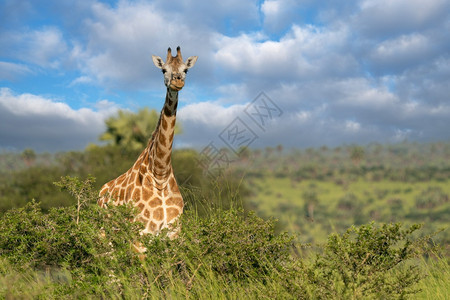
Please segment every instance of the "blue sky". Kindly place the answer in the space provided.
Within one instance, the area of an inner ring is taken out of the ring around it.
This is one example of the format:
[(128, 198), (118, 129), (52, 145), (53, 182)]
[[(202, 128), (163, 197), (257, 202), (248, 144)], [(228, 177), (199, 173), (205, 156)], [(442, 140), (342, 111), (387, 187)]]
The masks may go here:
[[(79, 150), (96, 141), (104, 129), (104, 119), (121, 109), (136, 110), (145, 106), (161, 110), (165, 92), (162, 75), (151, 61), (151, 54), (165, 57), (167, 48), (181, 46), (184, 58), (195, 54), (200, 58), (188, 75), (185, 88), (180, 92), (178, 118), (184, 133), (176, 137), (176, 146), (202, 148), (212, 142), (219, 147), (226, 145), (220, 134), (238, 118), (255, 134), (250, 146), (259, 147), (282, 145), (290, 147), (334, 146), (353, 143), (393, 143), (405, 140), (421, 142), (450, 140), (450, 0), (390, 0), (332, 1), (293, 0), (237, 1), (100, 1), (0, 0), (0, 150), (21, 150), (28, 148), (45, 151)], [(246, 113), (256, 102), (252, 102), (262, 91), (281, 112), (268, 120), (263, 129)]]

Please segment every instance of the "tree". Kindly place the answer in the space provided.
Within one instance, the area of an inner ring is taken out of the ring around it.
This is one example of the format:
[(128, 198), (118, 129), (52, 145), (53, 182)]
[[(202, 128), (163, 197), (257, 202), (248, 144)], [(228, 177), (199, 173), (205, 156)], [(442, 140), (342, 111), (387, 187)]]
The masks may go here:
[[(112, 144), (131, 150), (139, 150), (145, 148), (150, 137), (157, 125), (159, 119), (159, 115), (156, 110), (149, 110), (148, 108), (144, 108), (135, 113), (123, 110), (119, 110), (118, 114), (109, 118), (105, 121), (107, 127), (106, 132), (101, 135), (99, 139), (103, 141), (107, 141)], [(177, 124), (175, 128), (175, 135), (181, 132), (181, 127)]]
[(360, 161), (364, 158), (365, 151), (363, 150), (365, 149), (360, 146), (355, 146), (351, 148), (351, 152), (350, 157), (354, 164), (357, 165), (358, 165)]
[(281, 155), (283, 151), (283, 145), (279, 144), (280, 145), (277, 145), (276, 149), (279, 155)]
[(36, 154), (34, 150), (29, 148), (27, 148), (21, 153), (21, 157), (27, 166), (29, 167), (33, 165), (34, 165), (36, 158)]
[(304, 201), (304, 204), (306, 215), (309, 219), (313, 221), (314, 219), (314, 211), (316, 207), (319, 203), (319, 200), (317, 195), (316, 188), (315, 184), (310, 184), (307, 190), (306, 190), (302, 193), (302, 197)]

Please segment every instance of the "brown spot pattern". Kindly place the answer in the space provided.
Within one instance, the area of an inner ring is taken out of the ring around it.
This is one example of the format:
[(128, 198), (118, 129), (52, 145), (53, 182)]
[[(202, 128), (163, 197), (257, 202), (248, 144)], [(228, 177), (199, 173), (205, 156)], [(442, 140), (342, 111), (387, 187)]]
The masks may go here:
[(158, 159), (162, 159), (165, 155), (165, 153), (161, 147), (157, 147), (156, 150), (156, 155)]
[(157, 228), (156, 222), (155, 224), (152, 220), (150, 223), (149, 221), (148, 228), (151, 232), (156, 232)]
[(142, 174), (148, 173), (147, 172), (147, 167), (145, 165), (141, 165), (139, 171), (140, 174), (139, 175), (142, 183)]
[(103, 196), (107, 193), (107, 189), (102, 189), (100, 193), (99, 192), (99, 196)]
[(171, 155), (169, 155), (165, 158), (165, 162), (167, 166), (170, 162), (171, 160)]
[(166, 201), (166, 205), (169, 206), (173, 206), (182, 207), (183, 205), (183, 201), (181, 197), (174, 197), (172, 198), (171, 198), (167, 200)]
[(171, 207), (166, 209), (167, 215), (167, 220), (165, 221), (169, 222), (175, 218), (179, 215), (179, 210), (175, 208), (174, 208)]
[(116, 181), (116, 185), (121, 185), (126, 177), (126, 174), (123, 174), (117, 178)]
[(132, 198), (133, 200), (137, 201), (141, 199), (141, 193), (140, 189), (135, 189), (133, 193)]
[(138, 176), (136, 180), (136, 186), (142, 186), (142, 183), (143, 177), (142, 173), (138, 173)]
[(146, 187), (144, 187), (142, 191), (142, 195), (143, 199), (148, 200), (146, 199), (150, 199), (153, 194), (153, 192), (150, 188)]
[(127, 198), (125, 198), (127, 201), (131, 199), (132, 189), (133, 191), (132, 186), (128, 186), (126, 190), (126, 194), (125, 197)]
[(158, 168), (164, 170), (165, 167), (164, 166), (159, 160), (155, 160), (154, 164), (156, 168)]
[(130, 177), (130, 183), (134, 184), (135, 179), (136, 175), (135, 171), (134, 173), (133, 171)]
[(151, 208), (154, 208), (158, 206), (162, 205), (162, 200), (158, 198), (155, 198), (151, 200), (148, 204)]
[(163, 135), (159, 135), (159, 138), (158, 138), (160, 145), (161, 145), (165, 147), (166, 147), (166, 140), (164, 136)]
[(110, 194), (111, 198), (115, 200), (117, 200), (118, 192), (119, 192), (117, 188), (113, 190)]
[(159, 221), (163, 220), (164, 216), (164, 212), (163, 208), (160, 207), (156, 209), (153, 212), (153, 219), (157, 221)]

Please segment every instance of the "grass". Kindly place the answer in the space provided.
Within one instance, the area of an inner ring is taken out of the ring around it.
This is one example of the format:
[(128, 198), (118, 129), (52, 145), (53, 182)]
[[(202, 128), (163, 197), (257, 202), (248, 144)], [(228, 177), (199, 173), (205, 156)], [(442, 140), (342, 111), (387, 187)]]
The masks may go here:
[[(86, 293), (85, 287), (71, 288), (70, 285), (74, 284), (69, 271), (57, 269), (51, 269), (40, 271), (25, 268), (21, 271), (4, 259), (0, 259), (0, 296), (5, 299), (59, 299), (66, 288), (71, 294), (64, 294), (66, 299), (84, 298), (89, 299), (114, 299), (118, 298), (133, 299), (159, 299), (163, 298), (172, 299), (272, 299), (294, 299), (293, 295), (286, 292), (285, 287), (281, 285), (279, 280), (272, 279), (265, 282), (250, 279), (244, 282), (228, 281), (219, 276), (210, 268), (200, 267), (190, 290), (186, 289), (185, 283), (174, 277), (170, 279), (170, 289), (163, 289), (158, 285), (151, 282), (155, 277), (150, 274), (148, 279), (150, 283), (145, 289), (119, 275), (120, 281), (123, 286), (123, 293), (112, 292), (106, 287), (99, 286), (94, 293)], [(447, 300), (450, 292), (450, 268), (447, 260), (440, 258), (440, 259), (421, 260), (421, 265), (426, 277), (417, 285), (421, 292), (409, 298), (413, 299)], [(93, 282), (85, 282), (89, 285), (93, 285)], [(307, 296), (313, 296), (307, 293)]]
[[(358, 281), (373, 286), (386, 286), (386, 282), (399, 282), (404, 263), (400, 261), (399, 268), (393, 260), (398, 261), (398, 254), (404, 255), (405, 263), (415, 265), (415, 251), (424, 241), (410, 236), (411, 230), (392, 225), (367, 225), (351, 229), (348, 235), (334, 235), (322, 250), (309, 256), (300, 256), (291, 251), (302, 247), (290, 235), (274, 233), (274, 220), (265, 221), (251, 214), (247, 215), (234, 208), (227, 210), (211, 210), (208, 216), (200, 217), (192, 211), (187, 211), (184, 216), (182, 233), (179, 239), (173, 241), (160, 237), (146, 237), (143, 241), (148, 249), (146, 258), (141, 262), (130, 250), (129, 241), (140, 238), (138, 228), (119, 221), (128, 216), (131, 211), (123, 208), (112, 208), (107, 212), (93, 205), (82, 207), (78, 225), (76, 207), (52, 210), (48, 215), (40, 212), (35, 203), (26, 208), (8, 212), (1, 221), (4, 243), (11, 244), (8, 238), (23, 237), (10, 249), (19, 249), (23, 252), (9, 250), (4, 244), (0, 250), (0, 297), (7, 299), (62, 299), (115, 299), (119, 298), (132, 299), (181, 299), (321, 299), (326, 298), (347, 299), (350, 294), (355, 299), (380, 298), (386, 291), (360, 289)], [(449, 287), (447, 276), (449, 272), (448, 262), (442, 258), (419, 261), (428, 276), (419, 286), (425, 289), (416, 297), (445, 294)], [(100, 237), (87, 230), (85, 226), (95, 228), (101, 223), (106, 232), (112, 234), (109, 227), (114, 226), (113, 252), (109, 251), (107, 258), (103, 253), (105, 244)], [(393, 293), (392, 299), (402, 299), (402, 293), (418, 287), (414, 269), (405, 275), (405, 282), (411, 282), (411, 287), (393, 287), (387, 290)], [(360, 279), (350, 285), (338, 278), (342, 275)], [(80, 241), (97, 241), (86, 248), (80, 250)], [(411, 238), (412, 244), (404, 244), (401, 236)], [(374, 264), (367, 260), (368, 256), (381, 262)], [(355, 261), (348, 264), (341, 257), (348, 257)], [(31, 223), (25, 227), (21, 226), (24, 219)], [(366, 242), (356, 243), (352, 236)], [(72, 236), (72, 240), (63, 240), (66, 235)], [(46, 235), (54, 235), (51, 239), (46, 240)], [(353, 270), (354, 264), (362, 269)], [(40, 227), (32, 224), (48, 224)], [(381, 245), (377, 240), (385, 240)], [(342, 269), (343, 273), (333, 273)], [(113, 215), (109, 221), (107, 215)]]
[(419, 284), (418, 286), (421, 290), (421, 292), (414, 296), (414, 299), (425, 299), (432, 300), (436, 299), (440, 300), (440, 299), (444, 300), (449, 298), (450, 292), (450, 269), (449, 258), (441, 258), (443, 257), (435, 259), (427, 259), (429, 260), (422, 259), (421, 263), (426, 276)]
[[(371, 181), (361, 179), (345, 183), (329, 181), (307, 180), (297, 182), (289, 178), (280, 178), (272, 176), (265, 176), (258, 178), (251, 178), (252, 193), (248, 201), (250, 208), (256, 211), (259, 215), (267, 217), (276, 217), (281, 223), (280, 227), (299, 234), (304, 242), (323, 243), (330, 232), (337, 231), (341, 232), (353, 224), (363, 224), (371, 221), (386, 222), (401, 222), (406, 224), (419, 223), (424, 223), (426, 232), (436, 231), (440, 228), (446, 228), (450, 222), (450, 204), (448, 196), (450, 192), (450, 180), (444, 181), (415, 182)], [(423, 198), (429, 188), (439, 189), (443, 195), (447, 195), (447, 202), (428, 208), (417, 208), (416, 200)], [(316, 196), (313, 200), (313, 216), (308, 214), (308, 193)], [(440, 235), (442, 241), (446, 243), (450, 242), (450, 236), (448, 230)]]
[[(266, 179), (266, 187), (260, 185), (260, 192), (268, 194), (262, 197), (261, 205), (276, 215), (282, 206), (293, 219), (291, 229), (295, 230), (299, 224), (295, 213), (312, 214), (306, 223), (312, 235), (321, 233), (328, 238), (304, 251), (303, 237), (283, 232), (282, 226), (272, 219), (265, 220), (236, 206), (233, 201), (226, 207), (208, 207), (205, 214), (199, 216), (195, 210), (186, 210), (182, 218), (182, 231), (179, 239), (169, 240), (163, 234), (156, 236), (140, 236), (140, 223), (123, 222), (133, 218), (134, 212), (131, 207), (124, 206), (102, 209), (94, 204), (95, 196), (90, 181), (81, 181), (75, 178), (67, 178), (58, 183), (78, 197), (77, 205), (63, 208), (54, 208), (45, 214), (34, 201), (23, 208), (11, 210), (0, 218), (0, 298), (45, 299), (118, 299), (180, 299), (365, 299), (378, 298), (401, 299), (445, 299), (450, 289), (448, 256), (430, 255), (429, 244), (435, 238), (420, 230), (420, 225), (381, 224), (372, 223), (341, 230), (342, 222), (336, 231), (331, 221), (325, 223), (327, 217), (344, 207), (352, 212), (352, 205), (371, 195), (379, 199), (363, 207), (355, 206), (362, 212), (368, 211), (379, 202), (384, 206), (392, 195), (406, 195), (411, 202), (429, 190), (427, 185), (398, 185), (385, 182), (369, 183), (361, 181), (350, 183), (344, 188), (338, 183), (305, 181), (296, 184), (279, 178)], [(130, 241), (141, 241), (147, 250), (144, 260), (140, 260), (130, 247)], [(269, 193), (274, 184), (281, 188), (276, 194)], [(449, 188), (434, 183), (446, 193)], [(100, 230), (105, 231), (106, 239), (99, 234)], [(315, 206), (312, 212), (307, 200)], [(401, 208), (407, 212), (410, 207), (406, 205)], [(334, 192), (339, 200), (332, 200)]]

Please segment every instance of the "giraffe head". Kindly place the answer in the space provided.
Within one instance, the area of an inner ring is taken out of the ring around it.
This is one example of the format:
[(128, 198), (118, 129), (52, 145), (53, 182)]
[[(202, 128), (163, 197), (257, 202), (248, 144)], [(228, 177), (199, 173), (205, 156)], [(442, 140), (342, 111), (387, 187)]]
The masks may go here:
[(174, 91), (178, 91), (183, 88), (187, 70), (193, 67), (198, 57), (196, 56), (190, 56), (184, 63), (182, 57), (180, 48), (178, 45), (177, 50), (177, 54), (174, 58), (171, 53), (171, 48), (168, 49), (167, 59), (165, 63), (162, 58), (158, 56), (152, 55), (152, 59), (154, 63), (157, 67), (161, 69), (164, 75), (164, 82), (166, 87)]

